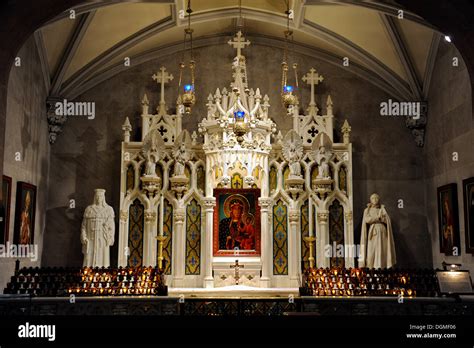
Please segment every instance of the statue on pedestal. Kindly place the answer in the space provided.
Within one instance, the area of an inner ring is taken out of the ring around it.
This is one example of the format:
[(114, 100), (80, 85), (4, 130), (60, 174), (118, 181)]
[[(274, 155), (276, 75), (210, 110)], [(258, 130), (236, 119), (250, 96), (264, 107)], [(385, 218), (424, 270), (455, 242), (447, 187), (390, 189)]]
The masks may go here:
[(173, 176), (184, 176), (185, 174), (185, 165), (187, 160), (189, 160), (189, 155), (185, 143), (182, 143), (174, 150), (173, 155), (175, 162)]
[(316, 154), (315, 159), (316, 157), (316, 161), (318, 164), (318, 172), (317, 179), (331, 179), (331, 176), (329, 166), (329, 162), (331, 159), (333, 155), (331, 151), (327, 149), (326, 148), (325, 146), (321, 146)]
[(359, 267), (376, 268), (390, 268), (396, 264), (396, 257), (391, 221), (384, 205), (380, 205), (380, 199), (378, 194), (375, 193), (370, 196), (370, 202), (364, 212), (362, 225), (360, 246), (361, 252), (359, 259)]
[(290, 130), (285, 136), (283, 143), (282, 151), (284, 159), (288, 162), (289, 172), (288, 177), (285, 182), (285, 188), (287, 192), (292, 198), (292, 199), (296, 200), (299, 194), (303, 191), (304, 179), (301, 172), (301, 164), (300, 162), (303, 157), (303, 143), (300, 135), (294, 130)]
[(320, 133), (313, 142), (312, 151), (312, 156), (318, 165), (318, 172), (317, 179), (331, 179), (331, 175), (330, 171), (329, 164), (334, 155), (332, 148), (332, 142), (328, 135), (324, 133)]
[(333, 190), (333, 183), (334, 181), (331, 174), (329, 162), (331, 161), (334, 155), (332, 148), (333, 147), (332, 142), (329, 136), (326, 133), (322, 132), (318, 134), (313, 142), (312, 149), (311, 157), (316, 163), (318, 167), (318, 173), (316, 177), (312, 182), (313, 188), (317, 193), (319, 195), (324, 198), (327, 195)]
[(303, 155), (303, 144), (300, 136), (293, 130), (292, 130), (287, 133), (284, 139), (283, 146), (283, 156), (288, 163), (290, 173), (289, 174), (289, 178), (302, 178), (301, 171), (301, 166), (300, 162)]
[(84, 261), (82, 266), (95, 267), (110, 267), (110, 258), (109, 249), (114, 243), (115, 229), (114, 216), (114, 212), (112, 207), (105, 202), (105, 190), (101, 189), (95, 189), (94, 203), (86, 208), (83, 219), (81, 229), (81, 242), (83, 246)]
[(193, 156), (190, 150), (192, 146), (192, 141), (188, 131), (187, 130), (183, 130), (176, 139), (174, 148), (172, 152), (172, 156), (174, 160), (174, 166), (173, 175), (170, 179), (171, 186), (171, 190), (175, 192), (179, 200), (188, 189), (189, 178), (185, 175), (186, 162), (190, 160)]
[(151, 176), (156, 177), (156, 164), (161, 158), (160, 150), (163, 151), (165, 145), (163, 140), (159, 133), (156, 129), (152, 129), (145, 138), (142, 150), (142, 154), (146, 161), (145, 168), (145, 176)]

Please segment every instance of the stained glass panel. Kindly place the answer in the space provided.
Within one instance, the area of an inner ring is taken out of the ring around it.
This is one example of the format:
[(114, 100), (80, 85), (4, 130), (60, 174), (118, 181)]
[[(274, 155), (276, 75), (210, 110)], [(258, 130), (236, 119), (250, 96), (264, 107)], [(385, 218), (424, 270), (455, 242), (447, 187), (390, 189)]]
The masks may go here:
[(143, 243), (144, 221), (144, 207), (139, 199), (135, 199), (129, 209), (129, 240), (128, 245), (130, 253), (128, 260), (128, 267), (138, 267), (142, 266), (143, 256)]
[(164, 208), (163, 215), (163, 236), (167, 238), (163, 242), (162, 252), (163, 256), (163, 262), (165, 274), (171, 274), (172, 266), (172, 247), (173, 213), (173, 207), (166, 198), (163, 207)]
[(301, 264), (302, 270), (309, 268), (309, 243), (304, 240), (304, 237), (309, 237), (309, 202), (307, 199), (301, 207), (301, 260)]
[(201, 237), (201, 207), (194, 198), (188, 205), (186, 209), (186, 258), (185, 275), (200, 275)]
[[(334, 200), (329, 209), (329, 241), (332, 249), (333, 255), (330, 259), (330, 263), (331, 267), (344, 267), (344, 259), (343, 255), (337, 255), (337, 251), (344, 247), (344, 211), (343, 207), (338, 200)], [(333, 253), (336, 252), (336, 255)], [(334, 245), (336, 246), (334, 249)]]
[(287, 208), (282, 200), (278, 200), (276, 204), (273, 207), (273, 275), (288, 275), (288, 241)]

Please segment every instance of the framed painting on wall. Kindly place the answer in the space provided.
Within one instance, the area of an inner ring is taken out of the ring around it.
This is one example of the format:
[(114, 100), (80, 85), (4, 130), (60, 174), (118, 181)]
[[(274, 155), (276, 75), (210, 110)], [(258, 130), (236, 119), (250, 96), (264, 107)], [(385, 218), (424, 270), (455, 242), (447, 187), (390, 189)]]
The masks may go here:
[(0, 223), (0, 244), (4, 244), (8, 241), (9, 237), (9, 228), (11, 204), (11, 196), (12, 178), (7, 176), (3, 175), (2, 180), (2, 200), (3, 204), (0, 216), (4, 217)]
[(260, 208), (258, 204), (258, 197), (260, 197), (260, 189), (214, 189), (214, 195), (216, 198), (216, 206), (214, 210), (213, 237), (213, 252), (214, 256), (260, 256)]
[(448, 256), (457, 256), (461, 254), (460, 243), (459, 221), (457, 185), (454, 183), (437, 188), (438, 214), (439, 239), (440, 247), (440, 252)]
[(469, 253), (474, 254), (474, 177), (463, 180), (463, 200), (464, 204), (465, 238), (466, 252)]
[(15, 210), (14, 242), (16, 244), (34, 244), (35, 213), (36, 201), (36, 186), (23, 182), (17, 182), (17, 188)]

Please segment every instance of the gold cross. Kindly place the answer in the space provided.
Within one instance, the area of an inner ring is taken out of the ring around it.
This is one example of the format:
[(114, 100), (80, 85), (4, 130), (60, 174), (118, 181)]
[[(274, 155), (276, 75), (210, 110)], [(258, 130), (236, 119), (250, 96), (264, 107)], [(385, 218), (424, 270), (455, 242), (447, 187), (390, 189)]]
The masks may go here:
[(245, 268), (245, 266), (243, 265), (239, 265), (239, 261), (237, 260), (235, 260), (235, 264), (230, 266), (230, 268), (234, 268), (234, 273), (235, 285), (239, 285), (240, 275), (239, 273), (240, 267)]

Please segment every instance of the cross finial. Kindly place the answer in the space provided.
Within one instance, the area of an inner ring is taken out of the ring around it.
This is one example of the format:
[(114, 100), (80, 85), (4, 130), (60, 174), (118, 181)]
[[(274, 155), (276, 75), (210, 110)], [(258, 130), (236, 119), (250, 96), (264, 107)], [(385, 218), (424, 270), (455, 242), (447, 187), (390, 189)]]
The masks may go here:
[(250, 41), (245, 39), (243, 36), (241, 31), (238, 31), (238, 32), (235, 37), (231, 40), (228, 41), (228, 44), (232, 46), (233, 46), (233, 48), (237, 49), (237, 55), (235, 56), (240, 57), (241, 55), (241, 50), (246, 46), (250, 45)]
[(159, 72), (155, 73), (152, 77), (152, 79), (161, 84), (160, 99), (160, 108), (159, 112), (164, 114), (165, 113), (166, 113), (165, 103), (164, 92), (164, 88), (165, 84), (174, 79), (173, 75), (167, 72), (166, 73), (166, 68), (162, 66)]
[(316, 106), (314, 95), (315, 95), (315, 86), (319, 84), (319, 83), (323, 81), (323, 76), (319, 75), (314, 68), (311, 68), (309, 72), (305, 75), (302, 78), (303, 81), (311, 85), (311, 100), (309, 105), (310, 109), (314, 109)]

